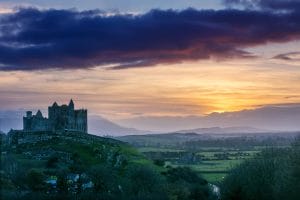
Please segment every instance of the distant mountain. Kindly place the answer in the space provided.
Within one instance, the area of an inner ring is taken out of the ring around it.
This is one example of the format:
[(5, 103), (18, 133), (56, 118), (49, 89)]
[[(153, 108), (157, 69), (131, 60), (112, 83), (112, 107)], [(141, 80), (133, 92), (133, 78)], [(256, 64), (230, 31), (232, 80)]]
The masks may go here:
[[(300, 132), (250, 132), (246, 134), (238, 132), (234, 133), (227, 133), (226, 130), (228, 131), (231, 129), (226, 129), (221, 133), (222, 128), (208, 128), (206, 131), (202, 130), (202, 134), (192, 133), (178, 133), (178, 132), (159, 134), (133, 135), (120, 136), (114, 138), (121, 141), (129, 143), (134, 146), (139, 147), (149, 147), (172, 148), (181, 148), (180, 145), (189, 145), (189, 142), (197, 142), (198, 147), (205, 146), (215, 147), (219, 145), (224, 141), (235, 141), (235, 143), (240, 145), (245, 144), (250, 141), (255, 142), (258, 144), (265, 146), (266, 145), (285, 144), (283, 145), (289, 144), (297, 137), (300, 135)], [(216, 134), (213, 134), (212, 131), (215, 131)], [(231, 145), (229, 142), (225, 145)]]
[(138, 130), (133, 128), (129, 128), (123, 127), (108, 120), (102, 117), (93, 115), (94, 116), (89, 116), (88, 121), (88, 131), (90, 134), (99, 135), (109, 135), (113, 136), (130, 135), (134, 134), (135, 135), (151, 133), (150, 131), (146, 131)]
[(213, 127), (209, 128), (203, 128), (184, 130), (176, 131), (176, 133), (186, 133), (205, 134), (233, 134), (253, 133), (262, 133), (271, 132), (270, 130), (260, 129), (255, 128), (251, 127), (228, 127), (224, 128), (216, 127)]
[[(259, 132), (265, 132), (269, 130), (274, 131), (280, 131), (284, 132), (291, 131), (300, 131), (300, 105), (296, 104), (297, 105), (283, 105), (264, 107), (258, 109), (248, 110), (244, 110), (236, 112), (214, 113), (204, 116), (171, 117), (170, 116), (162, 117), (144, 117), (134, 118), (116, 121), (116, 123), (110, 121), (99, 116), (89, 116), (89, 132), (98, 135), (110, 135), (114, 136), (121, 135), (137, 135), (150, 133), (150, 131), (163, 133), (170, 132), (183, 132), (208, 133), (245, 133), (250, 132), (254, 133)], [(7, 133), (11, 128), (16, 129), (22, 129), (22, 117), (26, 111), (0, 111), (0, 130)], [(140, 131), (142, 130), (150, 130), (148, 131)]]
[[(122, 135), (141, 134), (153, 133), (149, 131), (143, 131), (132, 128), (129, 128), (123, 127), (108, 120), (99, 116), (91, 115), (92, 116), (88, 116), (88, 131), (90, 134), (99, 135), (99, 136), (104, 135), (118, 136)], [(22, 129), (23, 127), (22, 117), (24, 116), (25, 111), (0, 111), (0, 131), (2, 131), (6, 133), (11, 129)]]
[(0, 131), (2, 131), (6, 133), (11, 129), (22, 129), (22, 118), (25, 112), (26, 111), (0, 111)]
[(300, 104), (289, 104), (285, 105), (269, 106), (251, 110), (245, 110), (234, 112), (214, 113), (204, 116), (197, 116), (175, 117), (171, 116), (153, 117), (140, 117), (122, 120), (118, 121), (119, 125), (133, 127), (138, 129), (165, 132), (172, 132), (180, 130), (185, 130), (212, 127), (255, 127), (256, 129), (280, 131), (296, 131), (300, 130)]

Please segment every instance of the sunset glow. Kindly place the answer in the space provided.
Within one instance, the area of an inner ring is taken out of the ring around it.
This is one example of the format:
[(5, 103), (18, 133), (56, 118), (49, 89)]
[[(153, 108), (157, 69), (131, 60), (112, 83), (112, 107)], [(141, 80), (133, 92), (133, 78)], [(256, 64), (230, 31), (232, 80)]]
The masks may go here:
[(58, 71), (54, 70), (27, 72), (16, 71), (12, 72), (1, 72), (0, 89), (2, 95), (1, 100), (1, 109), (24, 109), (34, 105), (33, 109), (43, 107), (53, 101), (58, 100), (64, 102), (73, 97), (81, 106), (87, 105), (94, 114), (99, 114), (111, 118), (122, 118), (147, 115), (161, 116), (168, 115), (174, 116), (187, 115), (202, 115), (214, 112), (224, 112), (255, 108), (273, 104), (297, 103), (300, 99), (300, 89), (299, 80), (300, 68), (290, 64), (280, 62), (281, 68), (273, 67), (280, 64), (275, 61), (258, 58), (254, 59), (227, 61), (210, 61), (190, 62), (173, 65), (163, 65), (152, 68), (145, 68), (121, 70), (110, 70), (99, 68), (84, 70), (68, 70)]
[[(10, 35), (3, 28), (1, 37), (3, 52), (0, 58), (0, 110), (31, 109), (42, 108), (54, 101), (65, 102), (71, 98), (75, 99), (78, 104), (91, 110), (91, 114), (100, 115), (113, 120), (145, 116), (200, 116), (215, 112), (227, 112), (258, 108), (271, 105), (296, 104), (300, 102), (300, 87), (299, 32), (297, 27), (291, 28), (297, 21), (285, 25), (287, 30), (275, 23), (271, 26), (267, 20), (258, 22), (251, 15), (271, 19), (275, 18), (283, 23), (289, 18), (296, 19), (296, 11), (279, 15), (275, 12), (264, 12), (260, 10), (229, 9), (224, 2), (217, 1), (189, 2), (183, 6), (179, 1), (174, 3), (173, 10), (163, 10), (167, 5), (162, 2), (157, 2), (161, 9), (149, 11), (152, 7), (146, 3), (138, 6), (123, 5), (119, 13), (108, 8), (117, 4), (100, 1), (96, 6), (103, 6), (106, 12), (95, 10), (84, 12), (85, 6), (77, 2), (77, 9), (69, 10), (66, 4), (44, 3), (38, 2), (31, 8), (26, 7), (32, 5), (30, 1), (19, 4), (13, 1), (9, 3), (0, 3), (3, 27), (8, 27), (14, 34)], [(58, 24), (52, 18), (61, 16), (68, 17), (68, 23)], [(237, 21), (231, 17), (239, 15), (247, 22)], [(44, 21), (47, 27), (35, 22), (36, 17)], [(186, 9), (187, 4), (194, 9)], [(20, 22), (24, 26), (14, 26)], [(53, 10), (47, 8), (56, 8), (57, 12)], [(277, 30), (277, 36), (272, 34)]]

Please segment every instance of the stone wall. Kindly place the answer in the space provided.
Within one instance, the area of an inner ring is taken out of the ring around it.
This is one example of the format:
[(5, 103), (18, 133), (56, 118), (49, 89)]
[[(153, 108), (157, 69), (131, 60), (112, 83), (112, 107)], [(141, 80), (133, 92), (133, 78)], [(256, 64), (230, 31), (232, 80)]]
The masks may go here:
[(86, 133), (88, 132), (87, 119), (87, 110), (82, 109), (78, 110), (75, 110), (73, 101), (71, 99), (69, 105), (63, 105), (59, 106), (56, 102), (51, 106), (48, 107), (48, 119), (43, 117), (41, 112), (39, 110), (36, 115), (32, 115), (32, 112), (30, 111), (27, 112), (27, 116), (23, 118), (23, 130), (26, 131), (78, 131)]

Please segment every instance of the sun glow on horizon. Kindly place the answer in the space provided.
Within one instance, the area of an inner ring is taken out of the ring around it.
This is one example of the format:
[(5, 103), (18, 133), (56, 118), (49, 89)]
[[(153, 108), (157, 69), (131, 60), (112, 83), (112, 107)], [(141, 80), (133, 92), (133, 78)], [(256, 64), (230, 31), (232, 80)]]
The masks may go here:
[(257, 108), (263, 105), (300, 102), (300, 85), (294, 83), (299, 81), (300, 69), (291, 67), (287, 64), (283, 67), (274, 70), (274, 65), (270, 65), (259, 59), (247, 60), (224, 61), (220, 62), (212, 61), (187, 62), (179, 64), (163, 65), (147, 68), (138, 68), (122, 70), (106, 70), (102, 68), (97, 68), (86, 70), (66, 70), (60, 71), (54, 70), (21, 72), (23, 71), (9, 72), (1, 72), (0, 91), (2, 95), (0, 109), (27, 108), (41, 108), (54, 101), (65, 101), (71, 98), (75, 99), (80, 107), (87, 107), (92, 114), (101, 115), (111, 119), (119, 119), (140, 116), (175, 116), (204, 115), (214, 112), (229, 112)]

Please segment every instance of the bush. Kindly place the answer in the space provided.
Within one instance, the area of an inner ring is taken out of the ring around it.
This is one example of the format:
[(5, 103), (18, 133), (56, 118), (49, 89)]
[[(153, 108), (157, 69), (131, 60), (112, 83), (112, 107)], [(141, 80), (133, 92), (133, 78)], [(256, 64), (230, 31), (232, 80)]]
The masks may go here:
[(45, 189), (44, 175), (41, 173), (35, 170), (30, 170), (27, 174), (27, 182), (26, 182), (29, 188), (33, 191), (41, 191)]
[(197, 173), (186, 167), (179, 167), (175, 168), (171, 168), (166, 172), (163, 174), (166, 176), (168, 183), (168, 191), (171, 198), (172, 199), (188, 200), (192, 199), (194, 200), (198, 200), (216, 199), (216, 197), (211, 191), (207, 181), (198, 175)]
[(167, 199), (167, 196), (166, 191), (164, 186), (166, 182), (165, 181), (161, 175), (155, 171), (150, 167), (143, 166), (137, 165), (135, 165), (128, 168), (125, 178), (126, 178), (123, 185), (124, 185), (124, 189), (125, 197), (132, 197), (128, 199), (148, 199), (150, 200), (155, 199), (159, 200), (160, 199)]
[(153, 161), (155, 165), (163, 167), (165, 165), (165, 161), (160, 159), (156, 159)]
[(262, 154), (257, 156), (253, 159), (245, 162), (236, 168), (232, 170), (230, 174), (225, 179), (222, 184), (221, 190), (222, 200), (268, 200), (272, 199), (277, 200), (285, 199), (290, 200), (295, 200), (299, 199), (300, 193), (300, 142), (299, 138), (292, 146), (291, 148), (285, 149), (269, 149), (262, 152)]
[(57, 164), (59, 159), (58, 158), (57, 156), (52, 156), (47, 160), (46, 165), (46, 167), (49, 168), (55, 168)]

